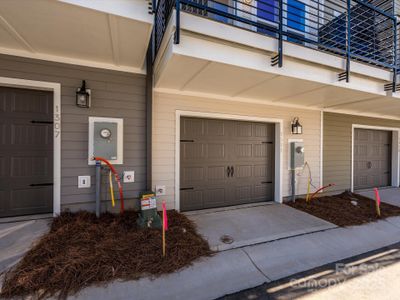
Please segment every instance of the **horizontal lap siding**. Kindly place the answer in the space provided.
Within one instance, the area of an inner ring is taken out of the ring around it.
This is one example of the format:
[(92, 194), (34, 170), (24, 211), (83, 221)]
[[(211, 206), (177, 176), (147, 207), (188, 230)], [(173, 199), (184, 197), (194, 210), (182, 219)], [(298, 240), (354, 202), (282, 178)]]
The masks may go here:
[[(238, 102), (173, 95), (156, 93), (153, 106), (153, 184), (162, 185), (166, 185), (167, 189), (167, 194), (165, 198), (169, 208), (174, 208), (175, 188), (175, 124), (176, 110), (242, 115), (253, 117), (259, 117), (279, 119), (283, 119), (283, 148), (281, 153), (283, 162), (282, 177), (283, 196), (290, 196), (290, 173), (288, 170), (288, 139), (293, 138), (299, 138), (304, 139), (305, 147), (305, 159), (310, 163), (314, 186), (320, 185), (320, 144), (321, 126), (320, 128), (321, 116), (320, 111), (291, 108)], [(291, 129), (290, 125), (292, 118), (298, 116), (304, 129), (304, 134), (299, 136), (291, 135)], [(304, 171), (298, 178), (297, 189), (297, 194), (305, 194), (307, 190), (307, 185), (308, 171)]]
[[(137, 198), (140, 191), (145, 190), (146, 172), (146, 156), (145, 83), (145, 76), (108, 70), (77, 66), (10, 56), (0, 55), (0, 76), (40, 81), (61, 83), (62, 126), (61, 201), (62, 209), (69, 209), (74, 210), (85, 209), (94, 210), (94, 197), (95, 167), (89, 166), (87, 162), (88, 150), (88, 116), (115, 117), (124, 119), (124, 164), (117, 167), (117, 171), (130, 170), (135, 170), (135, 183), (125, 184), (124, 189), (127, 198)], [(92, 89), (92, 107), (88, 109), (78, 108), (75, 104), (75, 96), (76, 88), (80, 86), (83, 79), (87, 81), (88, 88)], [(92, 175), (92, 187), (88, 189), (77, 189), (77, 179), (78, 175)], [(104, 205), (109, 206), (109, 196), (105, 187), (103, 193)]]
[(400, 121), (365, 117), (352, 115), (332, 113), (328, 113), (324, 112), (324, 122), (323, 171), (323, 177), (324, 185), (334, 183), (335, 187), (330, 190), (336, 191), (343, 191), (351, 188), (351, 155), (352, 133), (352, 125), (354, 124), (374, 126), (389, 127), (393, 128), (400, 127)]

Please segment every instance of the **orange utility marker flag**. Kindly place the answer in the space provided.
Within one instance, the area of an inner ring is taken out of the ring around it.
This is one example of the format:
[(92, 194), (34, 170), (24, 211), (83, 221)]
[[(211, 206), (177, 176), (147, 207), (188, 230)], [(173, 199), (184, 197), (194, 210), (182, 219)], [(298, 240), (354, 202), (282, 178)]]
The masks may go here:
[(166, 242), (165, 231), (168, 230), (168, 221), (167, 217), (166, 204), (164, 200), (162, 202), (162, 211), (163, 215), (162, 222), (162, 236), (163, 256), (167, 255), (166, 254)]
[(380, 199), (379, 192), (377, 188), (374, 188), (375, 194), (376, 205), (376, 209), (377, 215), (380, 217), (381, 216), (380, 207), (381, 200)]

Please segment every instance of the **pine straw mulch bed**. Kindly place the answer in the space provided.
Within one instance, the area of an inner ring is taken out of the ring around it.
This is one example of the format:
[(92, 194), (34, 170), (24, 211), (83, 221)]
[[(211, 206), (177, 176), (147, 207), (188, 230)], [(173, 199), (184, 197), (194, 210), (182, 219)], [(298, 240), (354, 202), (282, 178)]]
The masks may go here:
[(54, 296), (65, 298), (90, 285), (110, 282), (115, 279), (134, 280), (144, 276), (157, 276), (162, 274), (171, 273), (190, 264), (199, 257), (212, 255), (209, 245), (196, 231), (195, 225), (185, 216), (175, 211), (168, 211), (169, 228), (166, 234), (166, 257), (162, 258), (162, 235), (160, 229), (138, 229), (136, 225), (137, 212), (127, 210), (123, 215), (103, 214), (98, 220), (93, 213), (86, 212), (70, 213), (63, 213), (53, 220), (49, 233), (43, 236), (40, 240), (24, 257), (14, 268), (6, 272), (0, 297), (8, 298), (21, 297), (31, 295), (35, 298), (44, 298)]
[[(307, 203), (305, 199), (298, 199), (294, 202), (287, 202), (286, 204), (292, 207), (300, 210), (339, 226), (343, 227), (363, 224), (376, 221), (390, 217), (400, 215), (400, 207), (381, 202), (380, 207), (381, 217), (377, 216), (375, 205), (375, 200), (350, 192), (345, 192), (341, 194), (330, 196), (323, 196), (313, 199)], [(352, 204), (352, 201), (356, 201), (357, 205)]]

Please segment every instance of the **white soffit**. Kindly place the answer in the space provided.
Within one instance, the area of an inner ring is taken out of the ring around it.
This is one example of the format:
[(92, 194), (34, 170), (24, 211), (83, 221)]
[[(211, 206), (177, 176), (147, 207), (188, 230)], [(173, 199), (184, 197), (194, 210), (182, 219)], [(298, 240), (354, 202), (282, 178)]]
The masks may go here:
[[(67, 1), (45, 0), (0, 0), (0, 53), (82, 65), (139, 73), (143, 73), (145, 57), (152, 29), (151, 23), (143, 20), (134, 19), (100, 10), (64, 3)], [(136, 10), (135, 14), (148, 14), (147, 3), (143, 0), (142, 6), (136, 5)], [(88, 3), (102, 3), (106, 1), (84, 1)]]
[(173, 54), (169, 59), (160, 74), (156, 74), (156, 91), (192, 96), (207, 97), (218, 99), (299, 107), (322, 110), (327, 108), (331, 111), (376, 114), (376, 116), (400, 118), (400, 99), (387, 96), (383, 93), (375, 93), (349, 88), (346, 83), (334, 84), (328, 84), (265, 72), (193, 57)]

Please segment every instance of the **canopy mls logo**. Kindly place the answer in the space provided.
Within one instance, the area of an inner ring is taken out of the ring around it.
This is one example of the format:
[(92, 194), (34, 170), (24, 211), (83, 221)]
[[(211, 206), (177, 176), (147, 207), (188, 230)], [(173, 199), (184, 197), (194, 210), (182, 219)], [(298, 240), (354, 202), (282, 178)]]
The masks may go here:
[[(303, 290), (308, 292), (315, 291), (334, 286), (341, 284), (353, 278), (368, 274), (381, 269), (380, 265), (377, 263), (367, 264), (369, 263), (364, 263), (357, 265), (347, 265), (343, 263), (337, 263), (334, 270), (329, 270), (313, 275), (304, 278), (298, 279), (290, 279), (290, 287), (299, 290)], [(374, 277), (374, 284), (380, 284), (379, 280), (377, 281)]]

